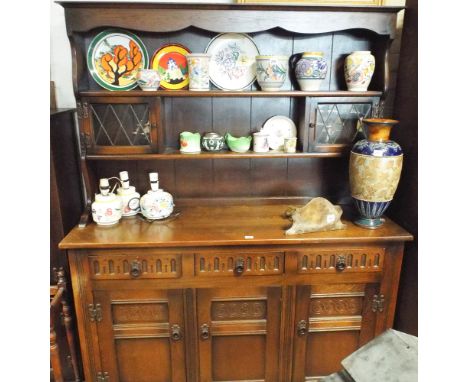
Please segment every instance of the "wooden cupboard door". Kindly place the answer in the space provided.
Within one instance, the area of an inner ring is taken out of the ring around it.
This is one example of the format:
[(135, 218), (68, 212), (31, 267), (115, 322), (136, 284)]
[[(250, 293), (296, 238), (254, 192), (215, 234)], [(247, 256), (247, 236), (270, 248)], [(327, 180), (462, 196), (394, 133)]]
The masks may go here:
[(330, 284), (313, 286), (307, 285), (297, 287), (294, 338), (293, 382), (318, 381), (323, 377), (343, 369), (340, 364), (343, 359), (373, 338), (376, 318), (372, 308), (372, 300), (378, 289), (378, 284)]
[(94, 305), (100, 304), (101, 318), (97, 317), (96, 323), (101, 359), (101, 375), (109, 377), (108, 381), (131, 382), (179, 382), (186, 381), (184, 340), (184, 325), (183, 294), (182, 290), (167, 290), (109, 291), (93, 291)]
[(197, 307), (200, 371), (200, 382), (217, 381), (278, 381), (278, 373), (281, 303), (281, 288), (271, 287), (257, 287), (253, 288), (217, 289), (205, 289), (197, 291)]

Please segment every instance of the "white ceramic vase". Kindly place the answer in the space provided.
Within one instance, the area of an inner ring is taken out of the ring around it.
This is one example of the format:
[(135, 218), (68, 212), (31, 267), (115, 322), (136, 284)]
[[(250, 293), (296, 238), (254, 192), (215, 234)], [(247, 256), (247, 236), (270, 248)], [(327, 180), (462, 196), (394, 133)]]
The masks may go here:
[(209, 67), (211, 55), (204, 53), (191, 53), (186, 56), (188, 65), (189, 85), (189, 90), (194, 91), (206, 91), (210, 90)]
[(370, 51), (356, 51), (346, 57), (344, 67), (346, 84), (349, 91), (367, 91), (369, 85), (371, 81), (375, 68), (375, 59)]
[(170, 216), (174, 208), (174, 204), (172, 195), (166, 192), (159, 188), (158, 173), (149, 173), (151, 189), (145, 194), (141, 197), (140, 202), (141, 212), (147, 219), (152, 220), (157, 220), (166, 218)]

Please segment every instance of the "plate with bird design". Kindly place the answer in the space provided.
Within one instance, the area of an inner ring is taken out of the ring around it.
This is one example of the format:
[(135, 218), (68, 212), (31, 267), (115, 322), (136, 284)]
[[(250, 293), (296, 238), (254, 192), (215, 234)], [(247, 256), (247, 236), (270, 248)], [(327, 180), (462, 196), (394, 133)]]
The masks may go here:
[(88, 69), (93, 79), (102, 87), (108, 90), (131, 90), (137, 86), (137, 82), (136, 75), (139, 69), (147, 69), (149, 63), (147, 51), (143, 43), (137, 36), (130, 32), (124, 30), (114, 29), (108, 29), (103, 31), (94, 37), (88, 49), (87, 58)]

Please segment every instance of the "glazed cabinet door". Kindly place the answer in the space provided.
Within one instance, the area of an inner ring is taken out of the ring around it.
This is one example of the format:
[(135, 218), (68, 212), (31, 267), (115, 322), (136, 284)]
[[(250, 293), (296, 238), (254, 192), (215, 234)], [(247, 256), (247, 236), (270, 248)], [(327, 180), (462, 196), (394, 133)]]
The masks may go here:
[(96, 309), (98, 313), (94, 315), (101, 359), (101, 371), (97, 370), (96, 381), (129, 382), (179, 382), (186, 381), (185, 360), (183, 294), (182, 290), (141, 290), (135, 291), (115, 290), (101, 290), (93, 292), (94, 304), (89, 306), (89, 310)]
[(293, 382), (318, 381), (323, 377), (340, 370), (342, 360), (374, 337), (374, 332), (376, 316), (372, 309), (372, 303), (374, 296), (378, 291), (379, 284), (330, 284), (326, 285), (305, 285), (297, 287), (296, 296), (294, 342)]
[(197, 291), (197, 313), (200, 369), (200, 382), (217, 381), (278, 381), (278, 374), (281, 302), (281, 288), (271, 287), (265, 287), (245, 288), (238, 287), (230, 289), (205, 289)]
[(86, 146), (89, 154), (125, 154), (148, 153), (157, 152), (157, 134), (160, 123), (160, 99), (147, 97), (88, 97), (80, 100), (77, 104), (78, 114), (80, 118), (81, 132), (81, 138)]

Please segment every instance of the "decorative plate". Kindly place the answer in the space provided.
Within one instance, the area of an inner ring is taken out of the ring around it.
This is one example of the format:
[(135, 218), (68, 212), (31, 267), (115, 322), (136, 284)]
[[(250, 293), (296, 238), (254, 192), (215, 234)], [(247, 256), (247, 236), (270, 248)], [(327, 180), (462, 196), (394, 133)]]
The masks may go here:
[(277, 115), (279, 116), (274, 116), (268, 119), (264, 124), (261, 131), (268, 134), (268, 141), (269, 147), (273, 150), (283, 150), (284, 146), (284, 138), (293, 137), (297, 137), (297, 130), (294, 122), (289, 118), (285, 116)]
[(137, 87), (136, 76), (137, 72), (140, 68), (146, 69), (148, 65), (148, 54), (146, 49), (141, 40), (135, 35), (125, 30), (113, 29), (107, 29), (95, 36), (89, 47), (87, 55), (87, 65), (92, 77), (99, 85), (108, 90), (129, 90)]
[(151, 62), (151, 68), (159, 71), (161, 79), (160, 86), (165, 89), (172, 90), (179, 90), (187, 87), (189, 83), (188, 70), (188, 66), (186, 56), (187, 54), (191, 53), (187, 48), (179, 44), (169, 44), (163, 46), (154, 53)]
[(214, 85), (223, 90), (241, 90), (250, 86), (256, 80), (256, 61), (255, 57), (260, 54), (258, 49), (255, 43), (248, 35), (236, 33), (223, 33), (213, 38), (209, 43), (206, 49), (206, 53), (211, 54), (210, 66), (209, 71), (210, 79)]

